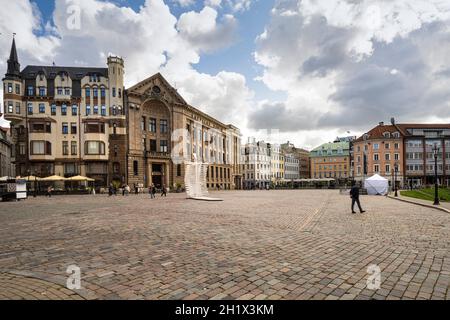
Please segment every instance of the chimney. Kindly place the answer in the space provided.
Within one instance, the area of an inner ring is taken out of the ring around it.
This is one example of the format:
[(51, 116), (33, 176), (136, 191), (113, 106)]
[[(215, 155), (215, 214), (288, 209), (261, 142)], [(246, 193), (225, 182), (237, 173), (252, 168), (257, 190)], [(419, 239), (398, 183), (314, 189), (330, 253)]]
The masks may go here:
[(394, 125), (395, 125), (395, 119), (393, 116), (391, 119), (391, 124)]
[(379, 126), (384, 126), (384, 122), (382, 120), (380, 123), (379, 121)]

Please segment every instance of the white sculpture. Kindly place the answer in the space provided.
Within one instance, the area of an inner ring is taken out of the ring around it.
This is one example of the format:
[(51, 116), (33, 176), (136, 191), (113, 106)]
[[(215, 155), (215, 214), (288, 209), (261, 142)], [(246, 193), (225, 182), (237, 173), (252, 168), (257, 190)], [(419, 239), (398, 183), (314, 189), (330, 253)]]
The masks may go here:
[(208, 164), (197, 161), (197, 157), (194, 153), (194, 162), (185, 162), (186, 165), (185, 180), (186, 191), (188, 198), (196, 200), (211, 201), (222, 201), (222, 199), (208, 197), (209, 194), (206, 182), (206, 177), (208, 168)]

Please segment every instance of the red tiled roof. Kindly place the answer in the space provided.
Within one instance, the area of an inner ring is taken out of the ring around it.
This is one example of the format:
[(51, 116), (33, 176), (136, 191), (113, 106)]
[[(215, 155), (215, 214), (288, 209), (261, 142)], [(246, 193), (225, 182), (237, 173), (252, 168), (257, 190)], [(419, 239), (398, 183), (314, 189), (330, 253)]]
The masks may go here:
[[(380, 124), (366, 133), (369, 134), (369, 139), (380, 139), (384, 137), (383, 134), (386, 132), (394, 133), (392, 132), (400, 132), (401, 136), (405, 136), (409, 135), (406, 129), (450, 129), (450, 124), (439, 124), (410, 124), (380, 125)], [(364, 135), (355, 140), (355, 142), (363, 141)]]
[[(384, 138), (383, 134), (386, 132), (392, 133), (396, 132), (400, 132), (401, 136), (404, 133), (400, 131), (396, 126), (392, 125), (377, 125), (377, 126), (373, 128), (369, 131), (366, 133), (369, 135), (369, 139), (373, 139)], [(363, 135), (355, 140), (355, 142), (363, 141)]]

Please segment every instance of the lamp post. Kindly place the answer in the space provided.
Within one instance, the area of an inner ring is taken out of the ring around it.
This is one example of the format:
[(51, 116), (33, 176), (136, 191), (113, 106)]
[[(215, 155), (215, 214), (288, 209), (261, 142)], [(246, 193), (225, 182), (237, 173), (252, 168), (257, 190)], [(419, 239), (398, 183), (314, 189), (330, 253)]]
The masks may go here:
[(394, 175), (394, 168), (392, 168), (391, 173), (392, 179), (391, 188), (394, 193), (394, 182), (395, 184)]
[(440, 204), (439, 200), (438, 191), (438, 175), (437, 164), (437, 160), (438, 156), (439, 148), (435, 142), (433, 149), (432, 149), (434, 154), (435, 164), (435, 190), (434, 205), (438, 205)]
[(398, 197), (397, 181), (398, 165), (399, 164), (395, 163), (394, 168), (394, 188), (395, 192), (394, 196), (397, 197)]

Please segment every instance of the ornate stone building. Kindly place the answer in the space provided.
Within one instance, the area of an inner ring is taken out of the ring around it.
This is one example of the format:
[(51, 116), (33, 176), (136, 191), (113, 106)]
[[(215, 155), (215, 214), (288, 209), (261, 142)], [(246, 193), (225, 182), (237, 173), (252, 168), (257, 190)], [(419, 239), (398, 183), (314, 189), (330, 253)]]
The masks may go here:
[(21, 71), (14, 38), (6, 74), (3, 80), (4, 94), (5, 118), (11, 122), (11, 130), (16, 156), (15, 162), (17, 175), (25, 176), (30, 174), (43, 177), (55, 174), (68, 177), (80, 174), (95, 179), (98, 187), (113, 183), (117, 185), (138, 183), (147, 186), (152, 183), (158, 186), (176, 187), (184, 184), (184, 161), (192, 161), (195, 155), (197, 159), (211, 164), (208, 171), (208, 188), (234, 189), (243, 187), (240, 163), (240, 130), (232, 125), (227, 125), (189, 105), (161, 75), (157, 74), (124, 91), (124, 60), (119, 57), (107, 57), (107, 68), (49, 66), (27, 66)]
[(51, 66), (27, 66), (21, 72), (14, 38), (7, 64), (7, 72), (3, 80), (4, 92), (5, 119), (9, 120), (16, 151), (16, 174), (22, 176), (33, 174), (41, 177), (55, 174), (68, 177), (79, 174), (95, 178), (97, 186), (104, 186), (113, 180), (125, 181), (126, 127), (123, 99), (123, 86), (124, 66), (123, 59), (116, 57), (108, 57), (107, 68), (98, 68)]
[(231, 125), (226, 125), (188, 104), (170, 84), (158, 73), (127, 89), (125, 93), (126, 104), (128, 115), (128, 142), (129, 148), (127, 157), (128, 167), (128, 184), (138, 183), (147, 186), (153, 183), (157, 187), (163, 186), (176, 188), (184, 185), (184, 161), (191, 161), (196, 160), (210, 163), (207, 178), (208, 188), (234, 189), (242, 187), (242, 179), (240, 165), (240, 134), (239, 129)]
[[(10, 137), (8, 128), (4, 128), (0, 126), (0, 177), (15, 177), (15, 167), (14, 150), (11, 137)], [(1, 112), (0, 115), (1, 118)]]

